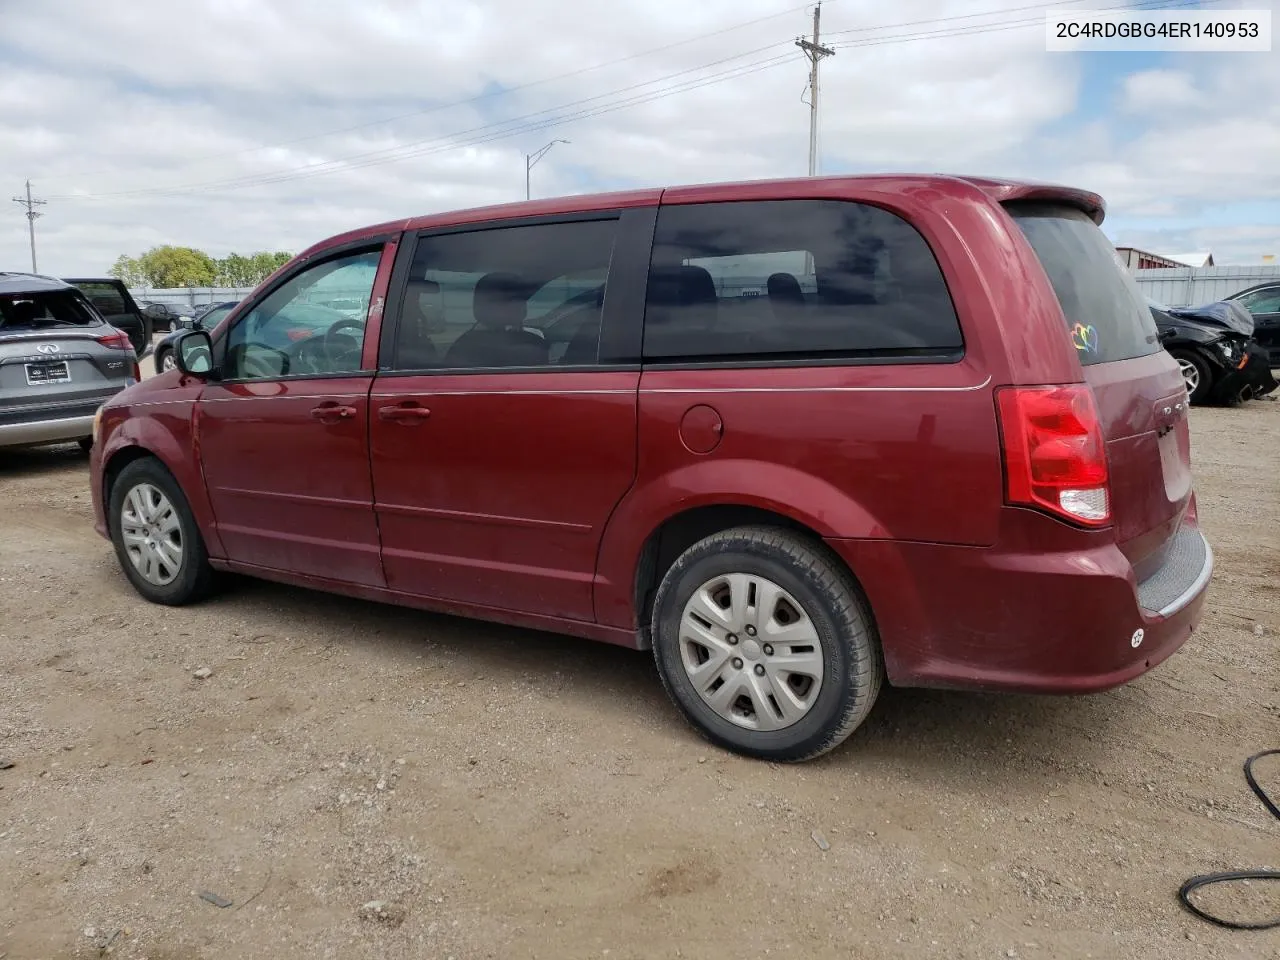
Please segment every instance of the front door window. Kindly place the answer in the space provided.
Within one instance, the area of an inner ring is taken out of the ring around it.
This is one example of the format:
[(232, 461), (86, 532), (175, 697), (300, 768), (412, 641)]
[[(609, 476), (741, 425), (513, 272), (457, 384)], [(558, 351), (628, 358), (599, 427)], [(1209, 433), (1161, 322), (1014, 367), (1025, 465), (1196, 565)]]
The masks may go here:
[(339, 376), (359, 371), (370, 297), (382, 252), (380, 248), (349, 254), (316, 264), (286, 281), (237, 321), (228, 336), (224, 373), (226, 380), (273, 379), (290, 376)]

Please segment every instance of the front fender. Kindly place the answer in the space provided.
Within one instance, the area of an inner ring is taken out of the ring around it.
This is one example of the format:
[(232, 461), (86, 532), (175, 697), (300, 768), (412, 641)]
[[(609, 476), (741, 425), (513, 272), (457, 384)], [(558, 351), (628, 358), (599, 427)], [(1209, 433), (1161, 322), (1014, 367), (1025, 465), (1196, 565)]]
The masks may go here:
[[(872, 539), (888, 537), (887, 529), (862, 506), (827, 482), (789, 465), (745, 459), (727, 459), (693, 463), (638, 483), (619, 504), (604, 530), (597, 567), (595, 610), (600, 623), (632, 630), (639, 624), (634, 597), (634, 586), (642, 551), (647, 539), (665, 522), (689, 510), (711, 506), (743, 506), (772, 512), (808, 527), (824, 538)], [(778, 492), (785, 491), (786, 499), (778, 499)]]
[[(178, 386), (161, 399), (147, 399), (104, 410), (103, 434), (104, 439), (101, 461), (103, 478), (110, 475), (113, 460), (121, 456), (132, 456), (134, 451), (142, 450), (158, 458), (174, 476), (187, 499), (210, 556), (220, 558), (226, 555), (217, 533), (214, 516), (204, 483), (193, 427), (195, 404), (202, 389)], [(167, 395), (179, 392), (185, 395), (173, 397)], [(105, 502), (107, 494), (104, 487), (102, 494)]]

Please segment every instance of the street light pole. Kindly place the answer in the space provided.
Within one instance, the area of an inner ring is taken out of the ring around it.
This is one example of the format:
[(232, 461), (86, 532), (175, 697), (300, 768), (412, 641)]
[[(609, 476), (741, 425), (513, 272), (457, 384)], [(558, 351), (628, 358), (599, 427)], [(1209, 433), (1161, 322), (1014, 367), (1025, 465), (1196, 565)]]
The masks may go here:
[(526, 200), (531, 199), (531, 179), (530, 174), (533, 167), (555, 144), (568, 144), (571, 142), (559, 138), (548, 143), (534, 153), (526, 155)]

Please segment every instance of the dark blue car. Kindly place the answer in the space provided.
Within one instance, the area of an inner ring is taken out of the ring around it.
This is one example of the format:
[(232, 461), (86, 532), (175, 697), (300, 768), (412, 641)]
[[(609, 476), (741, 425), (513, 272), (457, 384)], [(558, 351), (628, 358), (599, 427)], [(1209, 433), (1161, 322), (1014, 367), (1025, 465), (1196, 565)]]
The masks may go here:
[(155, 346), (154, 353), (155, 368), (158, 373), (174, 368), (174, 362), (172, 350), (173, 341), (182, 333), (189, 329), (202, 328), (213, 329), (240, 301), (226, 301), (206, 305), (197, 309), (191, 318), (188, 325), (177, 325)]

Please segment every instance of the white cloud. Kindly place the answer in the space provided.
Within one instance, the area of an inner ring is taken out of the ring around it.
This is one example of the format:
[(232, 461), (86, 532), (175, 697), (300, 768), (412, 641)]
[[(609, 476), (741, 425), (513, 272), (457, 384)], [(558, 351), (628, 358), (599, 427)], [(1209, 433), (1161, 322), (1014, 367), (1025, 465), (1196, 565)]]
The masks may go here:
[[(599, 188), (803, 174), (806, 164), (808, 110), (800, 101), (808, 66), (790, 41), (808, 28), (806, 11), (790, 0), (728, 0), (531, 4), (507, 0), (389, 0), (319, 4), (309, 0), (133, 0), (129, 4), (45, 0), (6, 6), (0, 45), (0, 178), (14, 195), (28, 175), (49, 202), (38, 225), (42, 269), (66, 274), (103, 271), (117, 255), (167, 241), (210, 250), (296, 249), (361, 223), (524, 197), (524, 155), (554, 137), (565, 138), (533, 171), (534, 192), (544, 196)], [(824, 6), (824, 32), (839, 52), (823, 64), (821, 145), (826, 169), (944, 170), (1028, 176), (1075, 183), (1105, 193), (1113, 215), (1185, 217), (1225, 198), (1243, 203), (1280, 198), (1280, 91), (1274, 57), (1216, 58), (1214, 70), (1185, 68), (1136, 74), (1123, 87), (1124, 116), (1102, 116), (1064, 136), (1059, 122), (1077, 108), (1082, 60), (1043, 52), (1043, 29), (1001, 30), (977, 35), (855, 46), (847, 43), (1011, 19), (1007, 15), (866, 33), (850, 30), (971, 13), (976, 3), (912, 0), (891, 6), (863, 0), (835, 0)], [(781, 64), (623, 109), (483, 142), (486, 133), (457, 134), (542, 111), (542, 121), (603, 107), (737, 67), (755, 68), (777, 55)], [(17, 205), (0, 230), (0, 268), (26, 264), (26, 227)], [(240, 189), (211, 186), (166, 195), (173, 187), (284, 174), (289, 179)], [(687, 38), (786, 10), (791, 12), (730, 32), (645, 53)], [(622, 60), (602, 69), (525, 86), (594, 64)], [(392, 163), (375, 163), (397, 149), (417, 154)], [(630, 87), (636, 88), (565, 109), (563, 105)], [(327, 175), (337, 158), (358, 158)]]
[(1204, 103), (1204, 93), (1196, 87), (1194, 78), (1189, 72), (1176, 70), (1155, 69), (1132, 74), (1124, 80), (1124, 107), (1132, 113), (1141, 114), (1148, 111), (1199, 106)]

